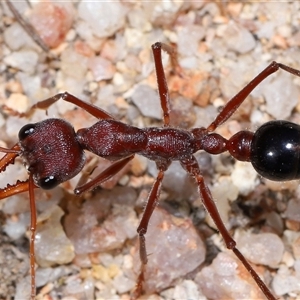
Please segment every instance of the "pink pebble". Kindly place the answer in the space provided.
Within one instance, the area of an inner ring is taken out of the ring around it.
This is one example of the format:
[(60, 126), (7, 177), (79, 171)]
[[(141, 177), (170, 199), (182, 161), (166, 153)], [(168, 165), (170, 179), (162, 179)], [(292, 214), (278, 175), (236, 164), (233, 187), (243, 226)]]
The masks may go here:
[(30, 16), (30, 22), (36, 30), (46, 45), (47, 45), (51, 48), (54, 48), (64, 41), (65, 37), (67, 33), (71, 27), (73, 22), (73, 8), (71, 4), (64, 5), (56, 3), (46, 2), (42, 2), (36, 5), (35, 5)]

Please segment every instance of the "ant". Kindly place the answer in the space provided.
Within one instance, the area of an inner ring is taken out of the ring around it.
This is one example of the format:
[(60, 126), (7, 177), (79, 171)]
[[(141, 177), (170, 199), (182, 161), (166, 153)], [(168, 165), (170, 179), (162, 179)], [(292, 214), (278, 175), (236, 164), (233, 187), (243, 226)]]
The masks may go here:
[(148, 197), (147, 203), (138, 228), (140, 258), (142, 265), (134, 295), (136, 298), (142, 293), (145, 267), (147, 263), (146, 241), (145, 237), (150, 219), (158, 202), (162, 181), (165, 173), (172, 161), (178, 160), (182, 166), (196, 181), (203, 204), (213, 219), (228, 249), (232, 250), (251, 275), (268, 300), (276, 300), (271, 292), (236, 246), (235, 242), (224, 225), (209, 189), (205, 182), (198, 164), (193, 154), (199, 150), (203, 150), (211, 154), (219, 154), (227, 151), (237, 160), (251, 162), (253, 166), (260, 175), (272, 180), (279, 181), (291, 180), (300, 178), (300, 172), (298, 166), (300, 135), (300, 126), (291, 122), (279, 120), (266, 123), (259, 128), (255, 133), (248, 131), (239, 131), (228, 140), (213, 131), (229, 119), (255, 87), (270, 75), (281, 69), (300, 77), (300, 71), (274, 61), (268, 66), (228, 102), (210, 125), (206, 128), (194, 128), (190, 130), (177, 129), (170, 126), (170, 98), (161, 56), (163, 50), (174, 56), (172, 48), (162, 43), (158, 42), (152, 45), (160, 100), (163, 113), (163, 127), (139, 128), (125, 124), (116, 120), (105, 111), (91, 104), (85, 102), (66, 92), (58, 94), (32, 106), (30, 111), (37, 108), (46, 109), (51, 105), (61, 99), (74, 104), (88, 112), (100, 120), (88, 128), (83, 128), (75, 132), (71, 124), (62, 119), (51, 118), (34, 124), (26, 124), (19, 132), (19, 141), (10, 149), (0, 147), (0, 151), (6, 153), (0, 161), (0, 171), (4, 171), (8, 165), (13, 163), (17, 156), (21, 156), (30, 176), (25, 182), (19, 181), (0, 190), (0, 199), (23, 192), (29, 191), (31, 215), (30, 263), (31, 281), (31, 298), (35, 299), (35, 261), (34, 243), (36, 228), (36, 218), (34, 188), (50, 189), (72, 178), (80, 172), (85, 164), (84, 149), (111, 161), (112, 164), (95, 178), (75, 188), (74, 193), (80, 195), (95, 188), (116, 174), (133, 158), (136, 153), (155, 161), (158, 169), (158, 174)]

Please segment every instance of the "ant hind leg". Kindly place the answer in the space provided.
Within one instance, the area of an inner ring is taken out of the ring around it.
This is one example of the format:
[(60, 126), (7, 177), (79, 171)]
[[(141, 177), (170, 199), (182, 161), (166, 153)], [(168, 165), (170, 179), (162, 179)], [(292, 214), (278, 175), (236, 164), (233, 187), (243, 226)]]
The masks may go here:
[(194, 156), (191, 156), (191, 158), (181, 161), (181, 164), (186, 171), (193, 177), (194, 177), (197, 183), (199, 188), (199, 192), (204, 206), (210, 215), (213, 220), (225, 243), (228, 249), (232, 250), (233, 252), (242, 263), (253, 278), (256, 282), (259, 287), (266, 297), (270, 300), (276, 300), (269, 289), (261, 279), (240, 251), (236, 247), (236, 243), (229, 233), (224, 224), (221, 218), (213, 198), (207, 185), (205, 184), (203, 176), (201, 174), (199, 166)]
[(245, 100), (248, 95), (264, 80), (269, 76), (274, 73), (281, 69), (296, 76), (300, 76), (300, 71), (280, 63), (273, 61), (261, 72), (253, 79), (239, 92), (230, 100), (226, 104), (213, 122), (209, 125), (207, 129), (209, 132), (213, 131), (231, 117), (232, 115)]

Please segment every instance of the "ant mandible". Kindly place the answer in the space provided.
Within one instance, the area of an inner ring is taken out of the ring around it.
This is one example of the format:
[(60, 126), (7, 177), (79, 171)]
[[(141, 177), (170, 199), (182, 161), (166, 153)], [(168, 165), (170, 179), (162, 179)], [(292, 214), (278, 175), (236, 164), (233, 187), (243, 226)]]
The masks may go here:
[(100, 120), (89, 128), (83, 128), (75, 132), (72, 126), (64, 120), (52, 118), (33, 124), (26, 124), (19, 132), (19, 142), (10, 149), (0, 148), (6, 154), (0, 161), (0, 172), (4, 171), (8, 165), (13, 163), (17, 156), (21, 156), (29, 174), (29, 179), (23, 182), (19, 181), (0, 190), (0, 199), (23, 192), (29, 191), (31, 215), (30, 263), (31, 281), (31, 297), (35, 298), (35, 270), (34, 243), (36, 228), (36, 216), (34, 192), (34, 188), (50, 189), (72, 178), (79, 173), (84, 166), (85, 160), (84, 150), (87, 150), (114, 163), (92, 180), (75, 188), (74, 193), (78, 195), (93, 189), (116, 174), (138, 153), (156, 162), (158, 174), (149, 195), (143, 215), (137, 230), (139, 236), (141, 268), (134, 296), (141, 294), (147, 257), (145, 236), (151, 216), (157, 204), (163, 178), (165, 173), (172, 161), (178, 160), (186, 171), (196, 180), (203, 204), (211, 216), (225, 242), (227, 248), (232, 250), (251, 275), (267, 299), (276, 300), (271, 292), (238, 249), (235, 242), (224, 225), (208, 187), (204, 181), (200, 168), (193, 154), (199, 150), (203, 150), (211, 154), (218, 154), (228, 151), (236, 159), (242, 161), (249, 161), (260, 175), (269, 179), (279, 181), (291, 180), (300, 178), (299, 162), (300, 126), (287, 121), (271, 121), (261, 126), (255, 133), (248, 131), (240, 131), (228, 140), (213, 131), (222, 124), (233, 114), (255, 87), (270, 75), (280, 69), (300, 77), (300, 71), (274, 61), (268, 66), (226, 104), (213, 122), (206, 128), (196, 128), (189, 130), (178, 129), (170, 127), (170, 99), (161, 57), (162, 49), (172, 55), (172, 49), (168, 46), (159, 42), (152, 45), (160, 100), (163, 113), (163, 120), (164, 126), (160, 128), (139, 128), (125, 124), (116, 120), (106, 112), (95, 106), (79, 99), (66, 92), (54, 96), (38, 103), (31, 107), (30, 111), (35, 108), (46, 109), (60, 99), (75, 104)]

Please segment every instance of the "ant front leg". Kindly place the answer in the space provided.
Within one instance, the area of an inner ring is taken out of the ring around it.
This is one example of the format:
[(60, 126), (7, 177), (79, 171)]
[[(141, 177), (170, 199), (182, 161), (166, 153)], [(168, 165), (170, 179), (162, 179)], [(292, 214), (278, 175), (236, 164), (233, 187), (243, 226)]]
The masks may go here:
[(105, 111), (90, 103), (88, 103), (72, 95), (67, 92), (63, 92), (65, 93), (60, 93), (54, 96), (39, 102), (34, 105), (30, 108), (29, 112), (34, 109), (38, 108), (39, 109), (45, 109), (49, 108), (49, 107), (60, 99), (64, 101), (69, 102), (83, 109), (95, 117), (99, 119), (115, 119)]
[[(0, 190), (0, 200), (4, 199), (17, 194), (25, 192), (29, 190), (29, 184), (28, 180), (24, 181), (17, 181), (15, 184), (11, 185), (6, 185), (8, 186)], [(38, 187), (34, 185), (34, 188), (38, 188)]]
[[(33, 176), (30, 172), (29, 179), (23, 182), (19, 181), (12, 185), (8, 185), (4, 188), (0, 190), (0, 200), (29, 190), (30, 202), (30, 212), (31, 220), (30, 229), (31, 233), (30, 242), (30, 267), (31, 289), (31, 299), (35, 299), (36, 294), (35, 277), (35, 251), (34, 244), (36, 232), (36, 209), (34, 193), (34, 189), (38, 187), (34, 183)], [(16, 157), (19, 156), (21, 150), (18, 142), (10, 149), (0, 147), (0, 152), (3, 152), (7, 154), (0, 160), (0, 172), (4, 171), (9, 164), (13, 164)]]
[(183, 167), (191, 176), (195, 178), (199, 188), (199, 192), (204, 206), (210, 215), (214, 222), (218, 230), (223, 238), (228, 249), (232, 250), (233, 252), (243, 264), (248, 271), (256, 282), (259, 287), (266, 297), (270, 300), (276, 300), (276, 299), (268, 288), (242, 254), (236, 247), (236, 243), (232, 237), (231, 237), (222, 220), (210, 191), (206, 184), (205, 184), (203, 176), (201, 174), (199, 166), (194, 156), (192, 156), (188, 159), (180, 161)]
[(281, 69), (296, 76), (300, 76), (300, 71), (280, 63), (274, 61), (268, 66), (251, 81), (237, 94), (227, 103), (219, 114), (213, 122), (208, 126), (207, 130), (211, 132), (215, 130), (219, 126), (232, 116), (232, 115), (244, 101), (247, 96), (265, 79), (272, 74)]
[[(2, 152), (7, 153), (1, 158), (0, 163), (0, 172), (4, 172), (5, 170), (8, 165), (13, 164), (16, 158), (19, 154), (21, 149), (20, 148), (19, 143), (17, 143), (10, 149), (0, 147), (0, 152)], [(0, 189), (0, 200), (4, 199), (9, 197), (29, 190), (29, 185), (28, 180), (24, 181), (17, 181), (16, 183), (12, 185), (8, 185), (4, 188)], [(37, 186), (34, 187), (37, 188)]]
[(1, 158), (0, 163), (0, 172), (3, 172), (9, 164), (13, 164), (16, 157), (19, 156), (20, 150), (21, 150), (19, 144), (20, 143), (16, 143), (11, 149), (0, 147), (0, 152), (7, 153)]
[(35, 249), (34, 245), (36, 232), (37, 225), (37, 221), (36, 206), (35, 201), (34, 188), (36, 188), (35, 183), (34, 185), (33, 175), (30, 173), (28, 181), (30, 204), (31, 219), (30, 228), (31, 233), (30, 242), (30, 266), (31, 286), (31, 296), (32, 300), (34, 300), (36, 295), (35, 274)]

